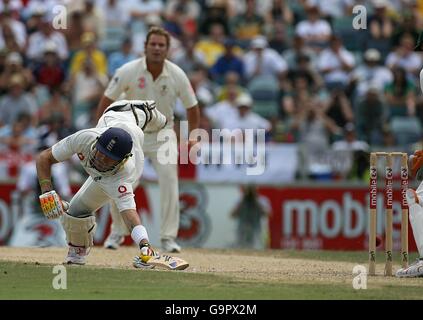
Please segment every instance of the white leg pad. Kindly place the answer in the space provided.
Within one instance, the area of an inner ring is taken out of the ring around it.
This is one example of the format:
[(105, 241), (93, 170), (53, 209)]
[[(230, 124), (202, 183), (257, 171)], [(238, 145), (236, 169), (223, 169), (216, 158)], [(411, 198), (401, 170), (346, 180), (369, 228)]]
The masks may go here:
[(409, 213), (410, 223), (412, 227), (414, 237), (420, 257), (423, 257), (423, 209), (421, 205), (417, 204), (412, 204), (414, 205), (409, 206)]
[(62, 224), (65, 231), (68, 244), (75, 246), (88, 248), (93, 246), (93, 240), (96, 228), (95, 216), (91, 216), (83, 218), (78, 218), (65, 214), (63, 217)]

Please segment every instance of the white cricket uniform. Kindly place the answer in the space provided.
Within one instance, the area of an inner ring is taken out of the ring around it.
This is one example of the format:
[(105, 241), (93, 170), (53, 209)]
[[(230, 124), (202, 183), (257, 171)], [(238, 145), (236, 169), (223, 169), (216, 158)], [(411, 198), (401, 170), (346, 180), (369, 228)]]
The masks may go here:
[[(86, 181), (70, 202), (69, 214), (75, 217), (82, 217), (90, 215), (110, 201), (116, 206), (119, 212), (130, 209), (136, 209), (133, 190), (136, 186), (143, 169), (144, 157), (142, 149), (143, 132), (135, 123), (125, 122), (119, 116), (114, 119), (121, 119), (119, 123), (110, 121), (109, 127), (100, 127), (89, 129), (81, 130), (67, 137), (55, 144), (52, 148), (53, 157), (58, 161), (64, 161), (71, 158), (75, 154), (77, 154), (84, 169), (90, 175)], [(126, 162), (122, 168), (113, 175), (105, 175), (90, 166), (88, 160), (91, 149), (99, 136), (111, 126), (120, 127), (129, 133), (133, 140), (132, 156)]]
[[(174, 110), (178, 97), (186, 109), (196, 106), (198, 102), (193, 89), (184, 71), (172, 62), (166, 60), (162, 72), (154, 82), (152, 75), (147, 69), (146, 58), (144, 57), (125, 64), (116, 71), (105, 92), (105, 96), (112, 100), (117, 100), (121, 97), (130, 100), (154, 100), (158, 110), (166, 116), (167, 122), (166, 128), (173, 128)], [(157, 141), (158, 131), (152, 132), (144, 130), (145, 137), (143, 148), (144, 153), (151, 161), (157, 173), (160, 188), (161, 206), (161, 239), (172, 239), (176, 238), (179, 226), (179, 195), (177, 169), (177, 140), (175, 135), (168, 141)], [(158, 152), (160, 146), (165, 143), (171, 148), (170, 153)], [(169, 157), (173, 158), (170, 165), (168, 162)], [(120, 217), (113, 216), (114, 221)]]

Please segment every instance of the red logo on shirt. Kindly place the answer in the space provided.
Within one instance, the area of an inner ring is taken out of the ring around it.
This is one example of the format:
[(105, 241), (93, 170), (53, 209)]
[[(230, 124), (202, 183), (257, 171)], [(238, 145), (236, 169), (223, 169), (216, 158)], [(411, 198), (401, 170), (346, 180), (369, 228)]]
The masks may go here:
[(122, 185), (118, 187), (119, 194), (120, 193), (125, 193), (127, 190), (128, 189), (124, 186)]
[(77, 155), (80, 160), (83, 161), (85, 158), (83, 154), (82, 153), (78, 153)]
[(138, 79), (139, 82), (138, 87), (142, 89), (146, 88), (145, 87), (145, 82), (146, 82), (144, 77), (142, 77)]

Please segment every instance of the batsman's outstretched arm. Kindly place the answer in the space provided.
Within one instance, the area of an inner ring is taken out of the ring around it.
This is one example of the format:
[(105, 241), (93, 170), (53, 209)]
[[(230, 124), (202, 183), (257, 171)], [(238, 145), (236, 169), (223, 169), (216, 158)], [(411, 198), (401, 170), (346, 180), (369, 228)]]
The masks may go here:
[(51, 165), (59, 162), (53, 157), (51, 148), (43, 151), (38, 155), (36, 159), (36, 163), (37, 175), (41, 189), (41, 192), (44, 193), (52, 190), (53, 188), (51, 181)]
[(108, 98), (107, 96), (103, 95), (97, 107), (96, 118), (97, 122), (107, 107), (114, 102), (116, 102), (113, 100)]

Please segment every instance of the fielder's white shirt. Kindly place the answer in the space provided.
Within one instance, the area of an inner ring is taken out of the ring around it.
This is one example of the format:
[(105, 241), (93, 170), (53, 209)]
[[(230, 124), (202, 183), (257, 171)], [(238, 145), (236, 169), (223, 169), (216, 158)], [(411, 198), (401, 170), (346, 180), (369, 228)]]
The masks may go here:
[(90, 151), (96, 140), (109, 127), (100, 128), (96, 128), (81, 130), (67, 137), (52, 146), (52, 152), (53, 156), (57, 161), (61, 162), (71, 158), (75, 154), (77, 154), (84, 169), (110, 198), (114, 201), (120, 212), (129, 209), (136, 209), (136, 205), (134, 199), (133, 187), (136, 183), (142, 172), (143, 167), (144, 157), (141, 146), (143, 135), (141, 129), (134, 125), (130, 125), (125, 129), (131, 136), (133, 140), (132, 156), (116, 174), (111, 176), (105, 176), (100, 172), (91, 167), (88, 162)]
[(165, 60), (163, 70), (159, 77), (154, 81), (152, 75), (147, 69), (146, 58), (143, 57), (127, 63), (118, 69), (109, 84), (105, 92), (105, 96), (115, 101), (122, 97), (121, 94), (124, 93), (124, 98), (128, 100), (154, 100), (158, 109), (165, 115), (168, 121), (167, 128), (173, 128), (173, 116), (177, 98), (179, 98), (186, 109), (193, 107), (198, 104), (197, 98), (188, 78), (182, 69), (168, 60)]

